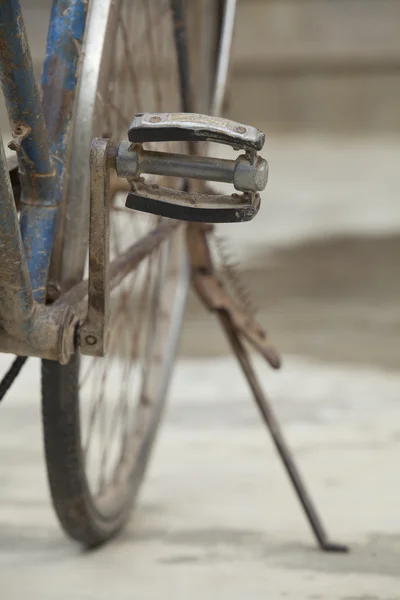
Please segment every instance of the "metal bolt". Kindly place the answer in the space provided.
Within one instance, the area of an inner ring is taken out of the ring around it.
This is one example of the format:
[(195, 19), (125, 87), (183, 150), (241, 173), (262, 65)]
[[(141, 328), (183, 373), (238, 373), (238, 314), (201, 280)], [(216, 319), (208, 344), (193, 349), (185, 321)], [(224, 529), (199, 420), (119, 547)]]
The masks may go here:
[(235, 131), (238, 133), (243, 134), (247, 132), (245, 131), (247, 131), (245, 127), (242, 126), (238, 126), (234, 128), (234, 132)]
[(158, 116), (154, 116), (149, 119), (151, 123), (157, 123), (161, 121), (161, 118)]
[(92, 335), (87, 335), (85, 339), (86, 343), (91, 346), (95, 345), (97, 343), (97, 339), (96, 337)]

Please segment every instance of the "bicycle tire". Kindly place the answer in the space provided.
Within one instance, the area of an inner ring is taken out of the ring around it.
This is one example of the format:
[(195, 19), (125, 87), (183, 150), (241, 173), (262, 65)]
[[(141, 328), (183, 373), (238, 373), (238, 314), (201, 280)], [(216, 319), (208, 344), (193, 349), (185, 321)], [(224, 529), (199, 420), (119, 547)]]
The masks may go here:
[[(54, 508), (64, 531), (72, 538), (89, 547), (101, 544), (119, 532), (128, 519), (149, 460), (153, 444), (163, 411), (182, 321), (189, 276), (184, 241), (184, 226), (167, 243), (167, 249), (159, 253), (159, 261), (156, 265), (157, 280), (155, 296), (159, 313), (162, 308), (167, 316), (162, 326), (155, 324), (156, 318), (150, 318), (144, 344), (145, 350), (145, 377), (141, 384), (135, 409), (139, 415), (146, 414), (145, 426), (130, 432), (130, 440), (124, 439), (120, 457), (117, 462), (116, 472), (100, 491), (95, 492), (91, 487), (83, 446), (83, 395), (79, 381), (82, 358), (77, 352), (68, 365), (63, 366), (51, 361), (42, 361), (42, 412), (44, 445), (48, 479)], [(71, 176), (67, 186), (64, 218), (61, 222), (63, 243), (60, 258), (62, 280), (72, 285), (83, 278), (87, 249), (89, 204), (87, 190), (89, 165), (87, 144), (92, 138), (116, 132), (104, 132), (104, 119), (97, 118), (104, 107), (104, 99), (109, 92), (109, 81), (117, 46), (117, 35), (126, 38), (126, 34), (121, 33), (123, 27), (122, 12), (140, 4), (144, 12), (151, 10), (152, 2), (133, 3), (129, 0), (102, 2), (91, 0), (87, 20), (80, 79), (81, 83), (78, 87), (71, 145)], [(202, 65), (197, 64), (197, 96), (200, 97), (202, 77), (213, 75), (209, 68), (213, 61), (211, 44)], [(167, 111), (180, 110), (180, 106), (139, 106), (132, 103), (128, 110), (129, 119), (137, 112), (147, 110)], [(203, 19), (210, 25), (210, 8), (214, 5), (207, 0), (199, 0), (195, 5), (192, 0), (185, 5), (201, 7)], [(87, 90), (89, 76), (93, 74), (93, 58), (100, 55), (95, 89)], [(169, 3), (164, 2), (169, 20), (168, 31), (173, 32)], [(209, 103), (211, 86), (206, 86), (203, 81), (204, 89), (208, 89), (204, 109)], [(200, 22), (197, 17), (194, 22), (198, 33)], [(137, 26), (138, 14), (131, 21)], [(149, 332), (162, 331), (152, 337)], [(106, 357), (95, 361), (113, 360)], [(208, 37), (202, 35), (203, 45)], [(154, 299), (145, 303), (150, 307)], [(195, 51), (201, 55), (198, 44)], [(160, 2), (156, 12), (160, 14)]]

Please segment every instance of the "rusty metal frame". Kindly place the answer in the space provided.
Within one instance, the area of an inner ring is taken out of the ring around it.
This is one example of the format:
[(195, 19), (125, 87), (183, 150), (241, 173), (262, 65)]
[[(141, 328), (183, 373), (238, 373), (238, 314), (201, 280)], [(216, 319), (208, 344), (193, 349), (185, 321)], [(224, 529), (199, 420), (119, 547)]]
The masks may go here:
[[(0, 265), (0, 352), (57, 360), (63, 364), (68, 362), (78, 343), (78, 327), (86, 320), (88, 303), (88, 281), (81, 282), (50, 305), (45, 306), (47, 276), (53, 244), (58, 209), (63, 197), (64, 177), (68, 162), (68, 137), (77, 78), (77, 65), (84, 30), (87, 4), (84, 0), (53, 0), (42, 83), (43, 91), (43, 103), (34, 77), (32, 61), (19, 0), (0, 0), (0, 64), (1, 80), (13, 136), (10, 147), (16, 152), (17, 160), (6, 161), (3, 144), (0, 137), (0, 250), (2, 259)], [(102, 321), (106, 325), (108, 293), (108, 207), (105, 211), (103, 192), (103, 207), (93, 206), (94, 231), (102, 230), (102, 239), (92, 235), (92, 265), (96, 255), (101, 271), (93, 269), (89, 289), (90, 308), (86, 327), (91, 324), (95, 315), (103, 314)], [(115, 285), (170, 234), (171, 230), (167, 228), (132, 246), (110, 266), (111, 286)], [(20, 181), (23, 189), (18, 189), (19, 219), (9, 173), (9, 166)]]
[(55, 358), (64, 363), (68, 361), (74, 351), (74, 334), (77, 321), (68, 305), (53, 306), (45, 306), (34, 299), (17, 213), (2, 140), (0, 135), (0, 251), (2, 258), (0, 269), (0, 351), (25, 356), (31, 355), (46, 358)]
[(43, 98), (35, 80), (30, 50), (19, 0), (1, 0), (0, 5), (0, 62), (1, 82), (13, 138), (10, 146), (17, 154), (22, 188), (20, 218), (20, 225), (25, 254), (34, 298), (41, 303), (45, 302), (47, 277), (55, 232), (59, 207), (62, 200), (64, 188), (63, 184), (67, 165), (67, 150), (77, 76), (77, 67), (85, 24), (86, 4), (83, 0), (53, 0), (42, 80)]
[(0, 351), (55, 359), (66, 363), (74, 350), (76, 319), (69, 306), (63, 305), (45, 307), (47, 277), (56, 225), (57, 214), (63, 193), (63, 179), (67, 163), (68, 135), (77, 78), (77, 66), (85, 24), (86, 4), (85, 0), (53, 0), (43, 75), (43, 99), (35, 80), (32, 59), (19, 0), (0, 0), (0, 66), (1, 82), (13, 137), (10, 147), (16, 154), (19, 173), (13, 169), (21, 184), (19, 203), (20, 213), (18, 217), (2, 141), (0, 138), (0, 246), (1, 250), (0, 279), (1, 300), (0, 313)]
[[(100, 356), (105, 353), (107, 342), (109, 293), (151, 253), (163, 243), (179, 225), (176, 221), (158, 226), (144, 238), (131, 245), (118, 257), (109, 264), (108, 238), (109, 234), (108, 219), (109, 212), (108, 195), (110, 161), (116, 160), (109, 140), (94, 140), (91, 155), (91, 172), (92, 184), (89, 255), (91, 264), (89, 280), (82, 281), (60, 296), (52, 305), (41, 304), (34, 299), (20, 232), (17, 213), (3, 145), (0, 137), (0, 251), (3, 256), (10, 255), (10, 260), (1, 262), (0, 268), (0, 352), (57, 360), (63, 365), (69, 361), (80, 340), (82, 353)], [(91, 336), (95, 338), (94, 344)]]

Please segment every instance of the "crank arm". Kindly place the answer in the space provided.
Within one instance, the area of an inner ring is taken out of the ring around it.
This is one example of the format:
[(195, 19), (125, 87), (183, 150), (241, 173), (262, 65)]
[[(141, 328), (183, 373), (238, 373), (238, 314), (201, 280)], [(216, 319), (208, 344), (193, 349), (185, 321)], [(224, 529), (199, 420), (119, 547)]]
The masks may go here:
[[(118, 147), (115, 162), (116, 174), (128, 180), (131, 190), (125, 203), (128, 208), (180, 220), (203, 222), (237, 222), (251, 220), (258, 212), (260, 205), (260, 192), (265, 188), (268, 178), (268, 163), (256, 154), (262, 149), (265, 137), (263, 133), (255, 128), (247, 126), (225, 119), (185, 113), (148, 113), (135, 115), (128, 133), (129, 142), (121, 142)], [(235, 160), (229, 160), (206, 156), (177, 154), (149, 151), (143, 148), (142, 143), (176, 141), (191, 142), (208, 141), (232, 146), (235, 150), (244, 152)], [(149, 183), (143, 179), (142, 174), (177, 177), (185, 179), (199, 179), (205, 181), (232, 183), (236, 191), (232, 194), (213, 194), (174, 190)]]

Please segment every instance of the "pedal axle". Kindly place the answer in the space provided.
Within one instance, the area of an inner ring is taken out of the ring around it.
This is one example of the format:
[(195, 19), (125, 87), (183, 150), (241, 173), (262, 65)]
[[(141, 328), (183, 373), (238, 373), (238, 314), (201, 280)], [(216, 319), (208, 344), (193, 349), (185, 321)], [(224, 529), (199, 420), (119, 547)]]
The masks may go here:
[(147, 151), (139, 144), (134, 145), (129, 142), (122, 142), (119, 147), (116, 163), (117, 175), (129, 179), (137, 179), (143, 174), (199, 179), (208, 181), (232, 183), (237, 191), (245, 191), (258, 192), (265, 189), (268, 178), (268, 163), (258, 155), (253, 162), (245, 155), (241, 155), (235, 160), (160, 152)]

